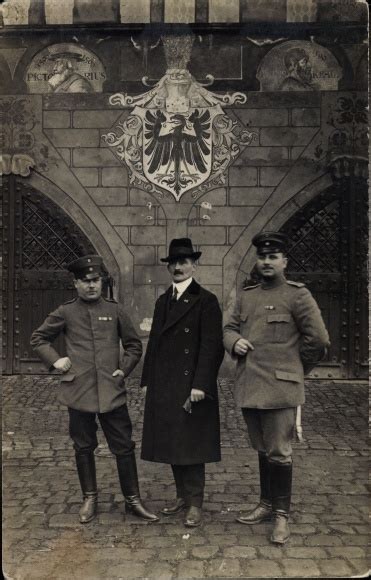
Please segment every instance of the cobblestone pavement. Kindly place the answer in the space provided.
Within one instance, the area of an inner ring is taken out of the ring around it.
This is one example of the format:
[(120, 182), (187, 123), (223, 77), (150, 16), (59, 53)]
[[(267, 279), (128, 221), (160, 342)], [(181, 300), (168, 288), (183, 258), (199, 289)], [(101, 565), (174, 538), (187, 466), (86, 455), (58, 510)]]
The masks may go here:
[[(240, 412), (234, 408), (230, 391), (231, 381), (221, 380), (221, 408), (223, 459), (220, 463), (207, 466), (207, 481), (204, 522), (200, 528), (190, 530), (183, 527), (181, 515), (153, 524), (142, 523), (132, 516), (125, 517), (114, 460), (101, 436), (97, 456), (97, 469), (100, 494), (99, 517), (85, 526), (79, 525), (77, 517), (81, 495), (74, 465), (74, 454), (67, 433), (67, 411), (56, 402), (57, 379), (49, 377), (9, 377), (4, 380), (3, 415), (4, 498), (3, 569), (7, 578), (20, 580), (160, 578), (211, 578), (350, 577), (367, 573), (366, 547), (368, 538), (367, 443), (368, 385), (310, 383), (307, 388), (307, 403), (303, 411), (304, 443), (295, 443), (293, 507), (291, 521), (291, 538), (283, 548), (269, 544), (270, 523), (244, 527), (233, 520), (240, 510), (254, 506), (258, 493), (258, 476), (256, 455), (249, 446)], [(175, 496), (170, 467), (138, 461), (142, 495), (149, 507), (157, 511)], [(129, 386), (130, 394), (129, 406), (135, 429), (134, 434), (139, 452), (143, 404), (137, 381), (132, 380)]]

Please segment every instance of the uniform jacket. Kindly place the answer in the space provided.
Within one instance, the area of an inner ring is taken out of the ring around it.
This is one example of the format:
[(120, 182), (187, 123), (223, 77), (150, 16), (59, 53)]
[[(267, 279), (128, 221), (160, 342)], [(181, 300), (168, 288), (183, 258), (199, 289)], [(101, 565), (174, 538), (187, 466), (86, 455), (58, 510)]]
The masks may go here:
[[(129, 317), (119, 303), (101, 297), (98, 301), (90, 302), (77, 298), (62, 305), (49, 315), (40, 327), (32, 333), (31, 344), (35, 351), (48, 368), (62, 356), (50, 345), (60, 333), (64, 333), (67, 353), (72, 363), (71, 369), (61, 377), (59, 392), (60, 402), (79, 411), (106, 413), (126, 403), (126, 393), (124, 377), (128, 376), (139, 361), (142, 353), (142, 345)], [(120, 367), (125, 375), (112, 377), (112, 373)], [(125, 352), (120, 363), (120, 340)]]
[[(242, 407), (262, 409), (294, 407), (304, 403), (304, 372), (309, 372), (323, 357), (329, 344), (329, 338), (319, 309), (316, 302), (309, 291), (300, 283), (283, 280), (270, 288), (259, 285), (246, 288), (238, 298), (233, 313), (224, 328), (224, 344), (226, 349), (237, 361), (236, 375), (234, 391), (236, 403)], [(242, 337), (248, 339), (255, 348), (242, 357), (237, 357), (233, 350), (235, 343)]]
[[(142, 448), (142, 458), (146, 460), (183, 465), (220, 461), (220, 434), (217, 383), (217, 375), (224, 355), (221, 312), (216, 296), (203, 288), (194, 279), (172, 310), (168, 311), (168, 305), (172, 292), (172, 287), (157, 300), (143, 370), (141, 384), (148, 387), (145, 405)], [(206, 391), (206, 399), (192, 404), (192, 414), (186, 413), (183, 406), (193, 387)]]

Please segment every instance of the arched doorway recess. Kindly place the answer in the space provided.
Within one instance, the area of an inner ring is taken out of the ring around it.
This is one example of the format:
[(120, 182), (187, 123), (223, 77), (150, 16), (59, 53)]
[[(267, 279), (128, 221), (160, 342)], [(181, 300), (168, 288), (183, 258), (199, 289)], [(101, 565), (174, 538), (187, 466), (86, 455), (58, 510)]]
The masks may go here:
[(352, 177), (340, 179), (305, 205), (280, 228), (291, 240), (287, 278), (305, 283), (318, 301), (330, 334), (331, 344), (327, 357), (313, 372), (314, 378), (357, 379), (366, 379), (368, 375), (368, 296), (367, 257), (368, 247), (367, 184), (365, 180)]
[[(34, 188), (11, 175), (3, 179), (3, 212), (4, 228), (3, 253), (4, 257), (3, 274), (3, 373), (8, 374), (45, 373), (45, 368), (34, 354), (29, 344), (31, 333), (54, 308), (75, 295), (71, 274), (65, 270), (66, 265), (74, 259), (83, 255), (97, 252), (92, 244), (68, 215), (52, 201)], [(57, 348), (64, 352), (63, 338), (59, 338), (55, 343)]]

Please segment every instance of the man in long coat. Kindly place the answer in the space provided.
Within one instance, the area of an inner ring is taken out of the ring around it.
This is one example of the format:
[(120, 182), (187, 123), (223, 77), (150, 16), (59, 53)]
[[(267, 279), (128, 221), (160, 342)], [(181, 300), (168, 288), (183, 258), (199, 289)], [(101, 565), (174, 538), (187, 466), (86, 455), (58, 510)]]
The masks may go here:
[(245, 287), (237, 299), (233, 313), (224, 328), (224, 344), (227, 350), (237, 361), (234, 395), (237, 405), (241, 407), (253, 449), (258, 451), (260, 475), (260, 502), (253, 510), (238, 519), (240, 523), (251, 525), (274, 518), (274, 526), (271, 538), (272, 543), (284, 544), (289, 536), (288, 521), (291, 497), (292, 475), (292, 452), (291, 443), (295, 428), (296, 408), (304, 403), (304, 374), (313, 368), (323, 357), (329, 344), (329, 338), (319, 309), (309, 290), (301, 283), (286, 280), (284, 273), (287, 263), (286, 251), (287, 239), (281, 232), (264, 232), (255, 236), (252, 240), (257, 249), (257, 271), (262, 283)]
[[(142, 345), (129, 316), (119, 303), (102, 297), (102, 278), (104, 271), (102, 258), (93, 254), (77, 259), (67, 267), (75, 276), (74, 283), (78, 297), (61, 305), (47, 317), (41, 326), (32, 333), (31, 344), (48, 369), (57, 369), (62, 372), (58, 396), (60, 402), (69, 408), (69, 431), (74, 445), (77, 469), (84, 500), (79, 515), (81, 524), (92, 520), (96, 514), (98, 497), (94, 451), (98, 444), (96, 433), (98, 427), (96, 421), (97, 416), (111, 451), (116, 457), (118, 472), (127, 510), (145, 520), (157, 521), (158, 517), (147, 510), (140, 498), (131, 422), (126, 402), (125, 379), (139, 362), (142, 352)], [(51, 344), (61, 333), (65, 337), (67, 356), (62, 358)], [(120, 341), (125, 352), (120, 362)]]
[(224, 354), (222, 339), (222, 315), (216, 296), (199, 285), (193, 278), (195, 262), (202, 252), (194, 252), (189, 237), (171, 240), (168, 256), (161, 261), (166, 262), (174, 284), (157, 300), (143, 370), (141, 384), (146, 394), (141, 459), (171, 464), (176, 485), (177, 499), (174, 505), (163, 508), (162, 514), (172, 515), (186, 509), (185, 525), (189, 527), (198, 526), (201, 522), (205, 480), (205, 463), (220, 461), (220, 430), (217, 385), (217, 376)]

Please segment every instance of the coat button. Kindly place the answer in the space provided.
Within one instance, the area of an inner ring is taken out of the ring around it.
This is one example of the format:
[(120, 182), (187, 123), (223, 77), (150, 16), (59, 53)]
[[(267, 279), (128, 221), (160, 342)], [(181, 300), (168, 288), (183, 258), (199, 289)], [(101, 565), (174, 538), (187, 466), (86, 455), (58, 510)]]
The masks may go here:
[(191, 332), (189, 331), (191, 330), (187, 327), (183, 329), (185, 330), (184, 331), (187, 333)]
[(189, 354), (189, 349), (185, 348), (187, 349), (184, 349), (184, 353), (187, 354)]
[(188, 375), (189, 373), (188, 369), (187, 371), (186, 369), (184, 372), (184, 375)]

